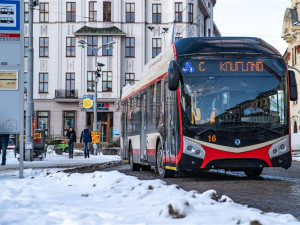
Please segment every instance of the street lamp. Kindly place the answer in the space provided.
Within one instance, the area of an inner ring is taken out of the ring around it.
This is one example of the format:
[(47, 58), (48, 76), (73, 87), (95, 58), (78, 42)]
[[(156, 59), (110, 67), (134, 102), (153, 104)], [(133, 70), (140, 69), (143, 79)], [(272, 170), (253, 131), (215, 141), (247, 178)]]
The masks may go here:
[[(87, 45), (86, 41), (82, 40), (79, 40), (78, 43), (80, 44), (79, 47), (84, 48), (87, 46), (87, 48), (91, 48), (95, 57), (95, 65), (96, 71), (95, 69), (95, 74), (94, 99), (94, 118), (93, 127), (93, 131), (97, 131), (97, 86), (99, 79), (101, 76), (101, 68), (106, 65), (102, 63), (98, 63), (97, 60), (99, 50), (104, 47), (108, 48), (113, 47), (111, 46), (117, 42), (114, 40), (108, 43), (104, 44), (97, 48), (95, 47), (91, 47)], [(96, 149), (94, 152), (96, 153)]]

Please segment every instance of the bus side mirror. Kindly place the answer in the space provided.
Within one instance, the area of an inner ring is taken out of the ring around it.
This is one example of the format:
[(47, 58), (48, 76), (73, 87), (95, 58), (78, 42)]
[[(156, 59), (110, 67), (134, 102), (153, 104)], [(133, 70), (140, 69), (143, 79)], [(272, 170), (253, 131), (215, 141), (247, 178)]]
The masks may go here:
[(180, 73), (180, 67), (178, 63), (174, 60), (172, 60), (169, 65), (168, 74), (168, 86), (169, 90), (174, 91), (176, 91), (178, 88), (181, 71)]
[(290, 100), (292, 101), (296, 101), (298, 98), (297, 85), (295, 76), (295, 72), (290, 70), (288, 71), (289, 73), (289, 80), (290, 96)]

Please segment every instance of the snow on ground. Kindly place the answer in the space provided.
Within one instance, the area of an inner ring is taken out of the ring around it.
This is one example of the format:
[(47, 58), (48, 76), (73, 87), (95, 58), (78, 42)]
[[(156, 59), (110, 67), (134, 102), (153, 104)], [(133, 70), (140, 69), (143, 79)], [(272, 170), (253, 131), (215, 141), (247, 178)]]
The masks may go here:
[(16, 171), (0, 176), (0, 224), (6, 225), (18, 224), (27, 225), (35, 223), (42, 224), (73, 224), (77, 225), (96, 224), (106, 225), (117, 224), (136, 224), (140, 225), (153, 224), (206, 224), (245, 224), (249, 225), (251, 221), (255, 224), (300, 224), (292, 215), (285, 214), (267, 213), (235, 203), (228, 197), (222, 196), (218, 201), (214, 200), (216, 194), (212, 189), (201, 194), (194, 191), (185, 191), (174, 185), (168, 185), (160, 180), (142, 181), (134, 177), (125, 175), (116, 171), (108, 172), (97, 172), (86, 174), (70, 174), (59, 172), (55, 169), (47, 170), (35, 170), (29, 169), (24, 172), (25, 178), (20, 180)]
[(298, 154), (293, 154), (292, 156), (292, 160), (295, 161), (296, 161), (300, 162), (300, 153), (296, 153)]
[[(114, 155), (90, 155), (90, 158), (84, 158), (83, 151), (79, 150), (74, 150), (74, 157), (75, 158), (69, 159), (69, 155), (67, 153), (63, 153), (63, 155), (58, 155), (54, 152), (50, 154), (47, 153), (47, 157), (40, 161), (34, 161), (30, 162), (24, 161), (24, 168), (46, 168), (67, 167), (86, 166), (91, 165), (97, 163), (102, 163), (114, 161), (119, 161), (121, 160), (120, 156)], [(8, 152), (7, 150), (7, 155), (6, 166), (2, 166), (1, 165), (0, 170), (17, 169), (19, 166), (19, 162), (17, 158), (15, 158), (14, 153), (13, 151), (9, 150)], [(1, 225), (1, 221), (0, 219), (0, 223)]]

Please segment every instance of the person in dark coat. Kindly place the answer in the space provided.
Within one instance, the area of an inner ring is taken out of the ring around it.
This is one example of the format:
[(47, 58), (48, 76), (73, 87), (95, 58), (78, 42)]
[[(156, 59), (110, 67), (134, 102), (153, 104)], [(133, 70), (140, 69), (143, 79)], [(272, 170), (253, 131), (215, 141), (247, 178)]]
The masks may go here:
[(84, 142), (83, 143), (84, 147), (84, 152), (85, 158), (89, 158), (89, 147), (90, 143), (92, 140), (91, 133), (88, 128), (89, 127), (85, 126), (83, 131), (81, 133), (80, 139), (80, 143)]
[(69, 158), (73, 158), (74, 143), (76, 143), (76, 132), (75, 132), (73, 127), (70, 127), (66, 135), (68, 139), (69, 151)]
[(2, 161), (1, 165), (4, 166), (2, 165), (6, 165), (6, 151), (8, 146), (9, 138), (9, 134), (0, 134), (0, 142), (2, 150)]

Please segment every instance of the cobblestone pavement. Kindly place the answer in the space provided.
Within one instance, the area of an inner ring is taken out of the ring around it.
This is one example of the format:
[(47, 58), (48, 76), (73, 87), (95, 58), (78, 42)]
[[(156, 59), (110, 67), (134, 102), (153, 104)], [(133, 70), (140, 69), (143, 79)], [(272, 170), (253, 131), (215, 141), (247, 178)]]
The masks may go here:
[[(216, 190), (219, 196), (226, 195), (232, 199), (237, 203), (260, 209), (267, 212), (286, 213), (292, 214), (298, 219), (300, 219), (300, 162), (293, 162), (292, 167), (287, 170), (280, 168), (265, 168), (260, 178), (254, 179), (249, 179), (241, 172), (235, 172), (213, 171), (201, 174), (184, 174), (176, 175), (176, 178), (163, 179), (169, 184), (176, 184), (186, 190), (195, 190), (202, 192), (211, 189)], [(152, 171), (131, 171), (128, 164), (105, 169), (108, 170), (117, 170), (128, 175), (136, 176), (140, 179), (161, 179), (158, 175)]]

